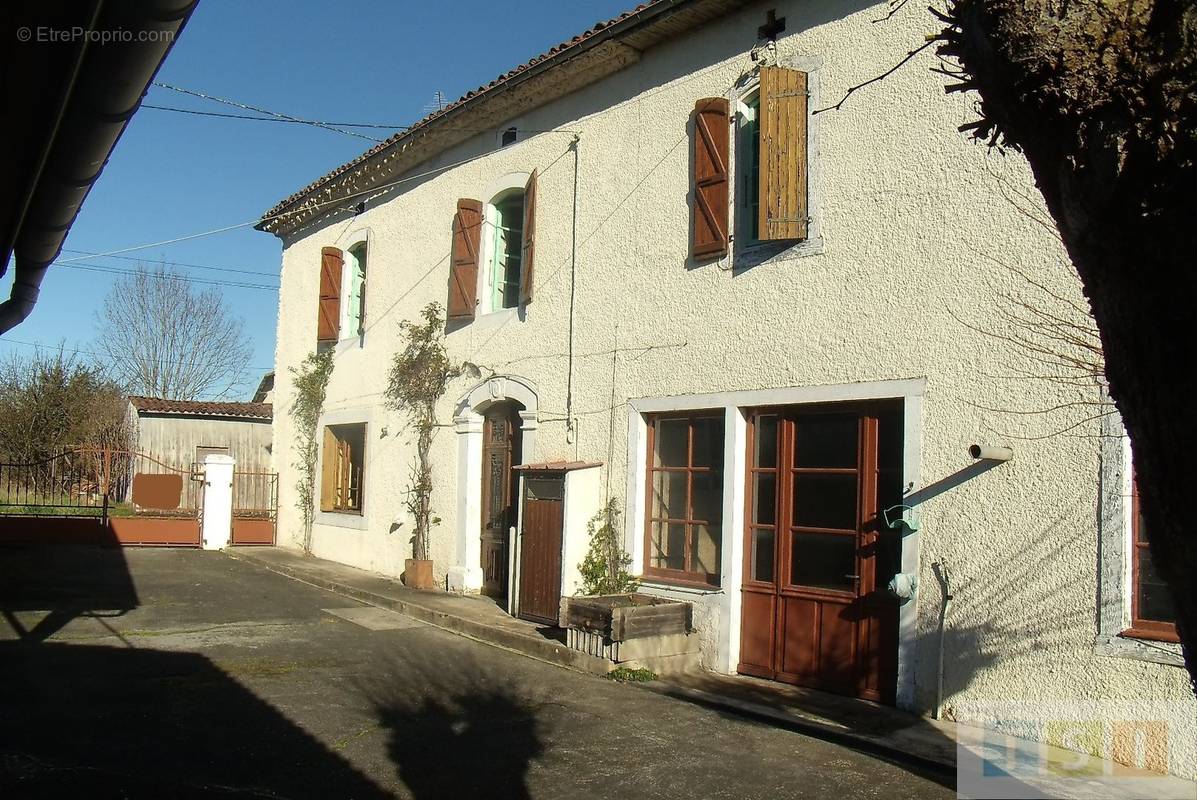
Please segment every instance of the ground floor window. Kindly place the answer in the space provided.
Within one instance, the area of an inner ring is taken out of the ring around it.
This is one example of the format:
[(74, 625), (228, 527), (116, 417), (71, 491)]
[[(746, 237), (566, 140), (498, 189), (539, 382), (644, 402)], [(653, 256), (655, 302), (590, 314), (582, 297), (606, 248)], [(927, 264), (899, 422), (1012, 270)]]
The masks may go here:
[(1137, 485), (1132, 477), (1131, 510), (1132, 627), (1126, 634), (1140, 638), (1178, 642), (1175, 608), (1167, 586), (1160, 577), (1154, 566), (1148, 544), (1140, 507)]
[(722, 517), (724, 468), (724, 414), (720, 411), (654, 417), (649, 422), (648, 502), (645, 576), (681, 582), (719, 586), (722, 544)]
[(353, 424), (333, 425), (324, 427), (321, 472), (320, 510), (327, 511), (362, 514), (363, 499), (366, 428), (365, 422)]

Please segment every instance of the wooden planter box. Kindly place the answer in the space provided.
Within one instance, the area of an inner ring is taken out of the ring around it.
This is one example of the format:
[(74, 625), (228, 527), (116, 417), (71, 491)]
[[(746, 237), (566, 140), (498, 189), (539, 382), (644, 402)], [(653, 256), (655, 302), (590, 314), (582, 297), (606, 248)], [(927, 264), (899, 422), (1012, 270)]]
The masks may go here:
[(688, 634), (694, 629), (691, 604), (638, 593), (590, 597), (562, 597), (558, 624), (563, 628), (575, 630), (602, 637), (606, 643), (623, 642), (636, 639)]

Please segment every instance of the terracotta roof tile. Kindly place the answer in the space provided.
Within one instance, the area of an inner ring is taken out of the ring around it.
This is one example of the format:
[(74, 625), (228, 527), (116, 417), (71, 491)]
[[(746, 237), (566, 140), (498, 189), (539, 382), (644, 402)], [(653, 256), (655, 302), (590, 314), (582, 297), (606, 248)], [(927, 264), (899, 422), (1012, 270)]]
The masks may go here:
[(406, 129), (396, 133), (351, 161), (344, 164), (302, 188), (278, 203), (264, 214), (256, 226), (262, 228), (268, 224), (271, 217), (276, 216), (292, 203), (301, 199), (327, 182), (347, 172), (449, 112), (478, 96), (499, 86), (529, 68), (547, 59), (553, 58), (578, 45), (609, 27), (660, 3), (669, 2), (669, 0), (650, 0), (616, 17), (596, 23), (593, 27), (567, 41), (555, 45), (546, 52), (534, 57), (501, 75), (487, 84), (468, 92), (457, 100), (440, 109), (429, 114)]
[(140, 412), (229, 417), (241, 417), (249, 419), (272, 419), (272, 404), (266, 403), (172, 400), (141, 396), (129, 396), (129, 402)]

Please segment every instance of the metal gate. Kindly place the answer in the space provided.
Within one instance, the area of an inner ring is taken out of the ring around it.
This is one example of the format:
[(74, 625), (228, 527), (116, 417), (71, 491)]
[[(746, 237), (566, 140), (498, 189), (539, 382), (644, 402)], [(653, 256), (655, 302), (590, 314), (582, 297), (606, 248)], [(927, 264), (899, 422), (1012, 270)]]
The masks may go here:
[(278, 473), (264, 472), (233, 472), (232, 499), (233, 504), (231, 540), (233, 545), (271, 545), (275, 544), (278, 492)]
[(199, 547), (200, 543), (200, 507), (203, 488), (190, 466), (170, 465), (148, 454), (108, 448), (78, 448), (44, 459), (21, 463), (0, 463), (0, 543), (69, 543)]

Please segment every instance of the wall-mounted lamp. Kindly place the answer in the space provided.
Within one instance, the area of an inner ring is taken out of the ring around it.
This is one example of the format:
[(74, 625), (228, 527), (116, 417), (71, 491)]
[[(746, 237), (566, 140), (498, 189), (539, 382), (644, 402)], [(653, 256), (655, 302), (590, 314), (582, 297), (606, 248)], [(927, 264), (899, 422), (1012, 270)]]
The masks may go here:
[(1012, 460), (1013, 452), (1012, 448), (997, 446), (986, 446), (974, 444), (969, 447), (969, 453), (972, 458), (979, 460), (1000, 462), (1004, 462)]

